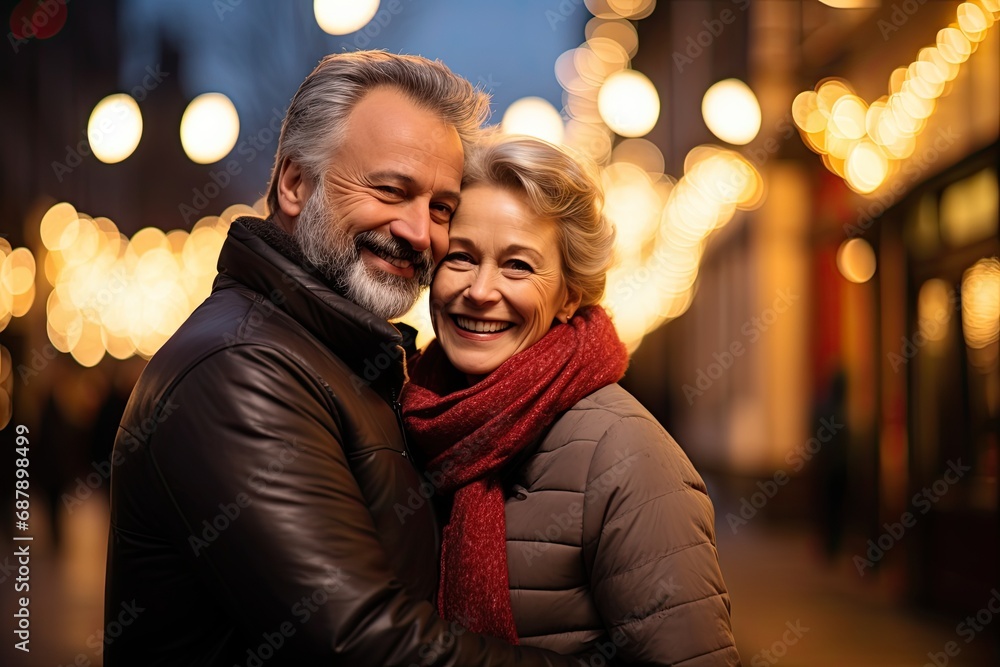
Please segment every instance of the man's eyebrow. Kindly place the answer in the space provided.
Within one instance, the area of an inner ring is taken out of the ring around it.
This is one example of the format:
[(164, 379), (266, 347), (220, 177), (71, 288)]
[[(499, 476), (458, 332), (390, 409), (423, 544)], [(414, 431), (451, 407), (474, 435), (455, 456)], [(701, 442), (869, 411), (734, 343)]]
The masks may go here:
[[(369, 177), (373, 180), (387, 181), (405, 185), (410, 188), (416, 187), (416, 180), (407, 174), (400, 172), (389, 170), (373, 172)], [(460, 200), (460, 192), (451, 190), (445, 190), (435, 194), (436, 197), (453, 198), (456, 202)]]

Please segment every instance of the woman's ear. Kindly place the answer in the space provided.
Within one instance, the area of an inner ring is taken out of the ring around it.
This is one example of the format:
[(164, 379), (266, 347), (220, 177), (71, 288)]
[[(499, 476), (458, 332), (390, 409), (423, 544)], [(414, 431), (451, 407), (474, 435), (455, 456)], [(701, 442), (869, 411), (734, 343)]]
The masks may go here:
[(568, 287), (565, 290), (564, 302), (561, 307), (557, 310), (556, 317), (560, 322), (565, 323), (573, 316), (579, 307), (582, 297), (578, 290)]
[(298, 163), (289, 158), (285, 158), (280, 168), (278, 182), (278, 202), (280, 210), (288, 220), (292, 220), (300, 214), (313, 189), (311, 183)]

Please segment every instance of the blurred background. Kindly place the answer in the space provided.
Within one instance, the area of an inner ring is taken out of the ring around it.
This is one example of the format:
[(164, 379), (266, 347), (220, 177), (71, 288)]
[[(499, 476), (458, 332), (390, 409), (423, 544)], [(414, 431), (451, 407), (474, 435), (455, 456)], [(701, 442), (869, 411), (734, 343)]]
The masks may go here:
[[(14, 650), (15, 545), (0, 550), (2, 665), (101, 665), (102, 645), (124, 629), (102, 620), (110, 448), (132, 385), (147, 360), (210, 291), (219, 249), (234, 216), (260, 213), (285, 106), (304, 77), (326, 53), (375, 47), (439, 59), (493, 96), (492, 124), (562, 143), (598, 161), (607, 191), (606, 210), (619, 229), (619, 262), (610, 274), (606, 302), (633, 354), (625, 383), (674, 435), (704, 475), (715, 503), (720, 559), (730, 588), (737, 642), (746, 665), (1000, 665), (1000, 531), (997, 478), (1000, 401), (1000, 250), (997, 176), (1000, 85), (1000, 0), (626, 0), (390, 1), (136, 0), (24, 0), (10, 3), (7, 42), (0, 57), (0, 413), (4, 517), (14, 513), (15, 425), (29, 428), (31, 500), (28, 530), (0, 520), (0, 538), (31, 535), (31, 654)], [(429, 332), (424, 303), (404, 319)]]

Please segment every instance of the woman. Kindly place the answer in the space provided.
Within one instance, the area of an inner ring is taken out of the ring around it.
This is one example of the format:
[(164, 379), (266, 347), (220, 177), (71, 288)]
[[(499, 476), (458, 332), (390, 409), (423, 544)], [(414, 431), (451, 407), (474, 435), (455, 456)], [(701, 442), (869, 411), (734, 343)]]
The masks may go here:
[(600, 302), (613, 252), (614, 230), (601, 214), (601, 192), (594, 175), (558, 148), (532, 138), (493, 139), (468, 155), (461, 204), (451, 224), (449, 252), (438, 267), (431, 289), (432, 317), (437, 337), (415, 364), (402, 399), (407, 432), (427, 461), (428, 474), (452, 500), (450, 520), (444, 530), (438, 607), (443, 617), (509, 641), (571, 653), (597, 648), (613, 663), (739, 665), (730, 626), (729, 600), (719, 568), (714, 540), (713, 509), (702, 481), (681, 449), (637, 400), (616, 384), (627, 366), (627, 354)]

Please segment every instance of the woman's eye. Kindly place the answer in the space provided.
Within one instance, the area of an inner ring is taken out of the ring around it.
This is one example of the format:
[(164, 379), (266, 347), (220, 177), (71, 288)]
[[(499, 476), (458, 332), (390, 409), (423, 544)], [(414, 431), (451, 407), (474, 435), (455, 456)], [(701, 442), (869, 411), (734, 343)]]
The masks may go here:
[(525, 261), (521, 260), (512, 260), (507, 264), (510, 268), (518, 272), (533, 272), (533, 267)]
[(443, 261), (455, 264), (472, 264), (472, 258), (468, 254), (460, 252), (453, 252), (455, 253), (450, 253), (445, 257)]

